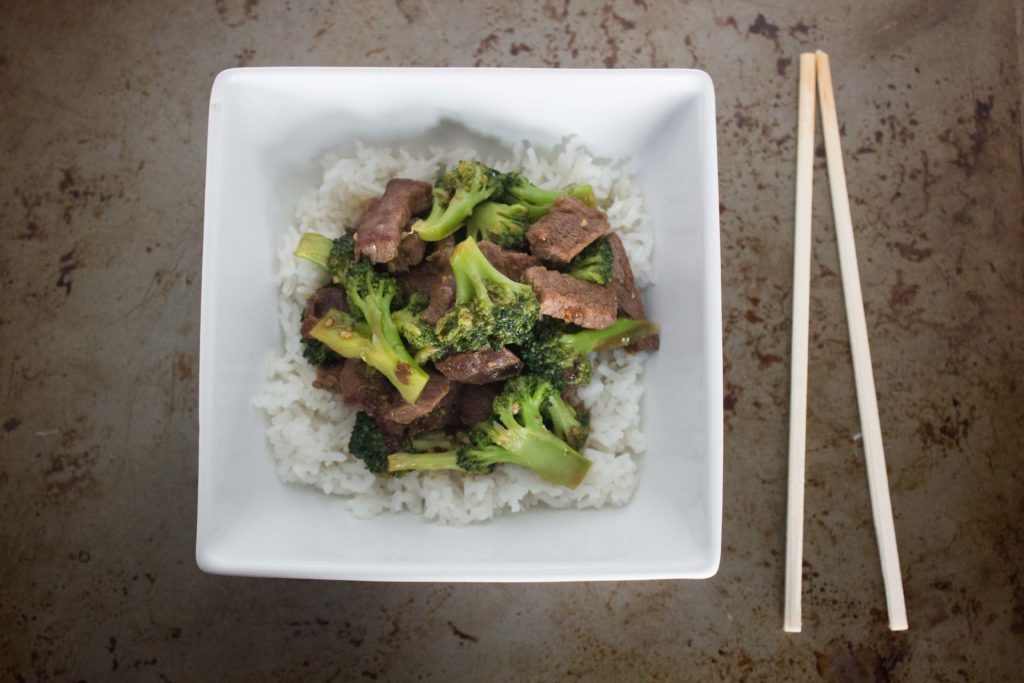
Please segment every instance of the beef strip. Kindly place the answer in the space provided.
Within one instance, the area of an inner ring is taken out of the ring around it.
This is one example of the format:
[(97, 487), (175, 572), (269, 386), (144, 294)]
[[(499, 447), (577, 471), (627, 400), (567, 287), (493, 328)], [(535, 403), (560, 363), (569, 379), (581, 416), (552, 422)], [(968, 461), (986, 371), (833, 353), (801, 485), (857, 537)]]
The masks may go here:
[(548, 214), (541, 218), (530, 227), (526, 234), (532, 254), (544, 260), (561, 264), (567, 263), (588, 245), (608, 231), (609, 227), (606, 215), (601, 211), (587, 206), (576, 198), (569, 196), (562, 196), (555, 200)]
[(423, 319), (432, 324), (436, 324), (444, 314), (448, 312), (454, 304), (456, 291), (455, 279), (451, 269), (447, 268), (435, 281), (429, 292), (430, 300), (428, 305), (422, 314)]
[(458, 405), (458, 423), (464, 426), (471, 427), (491, 417), (493, 402), (505, 385), (500, 382), (480, 385), (464, 385)]
[(313, 384), (315, 387), (340, 393), (345, 404), (357, 406), (373, 417), (380, 415), (392, 404), (396, 393), (387, 378), (358, 359), (346, 359), (344, 363), (327, 368), (317, 367), (317, 377)]
[(343, 287), (326, 286), (318, 289), (308, 298), (306, 306), (303, 312), (300, 332), (303, 337), (307, 337), (314, 326), (330, 309), (337, 309), (343, 311), (348, 311), (347, 295)]
[[(407, 272), (394, 274), (405, 298), (414, 293), (421, 293), (429, 295), (432, 303), (425, 313), (426, 320), (434, 323), (450, 308), (454, 298), (454, 280), (451, 276), (449, 261), (454, 244), (454, 238), (450, 236), (432, 244), (432, 251), (423, 262), (410, 268)], [(447, 273), (447, 279), (443, 284), (439, 282)]]
[(386, 264), (390, 273), (406, 272), (412, 267), (423, 261), (426, 249), (426, 244), (416, 233), (405, 233), (401, 238), (398, 248), (397, 256)]
[(415, 403), (409, 404), (397, 397), (383, 414), (377, 420), (383, 431), (394, 433), (404, 431), (410, 436), (425, 431), (440, 429), (457, 423), (457, 413), (462, 386), (439, 374), (431, 373), (430, 379)]
[(422, 315), (428, 322), (435, 323), (450, 309), (454, 301), (455, 289), (454, 277), (448, 264), (447, 260), (432, 260), (429, 256), (426, 261), (412, 268), (406, 273), (400, 273), (396, 275), (399, 286), (404, 296), (408, 297), (414, 293), (420, 293), (427, 294), (430, 298), (430, 303)]
[(432, 184), (424, 182), (399, 178), (394, 178), (387, 183), (384, 195), (370, 208), (357, 225), (356, 232), (357, 252), (366, 256), (376, 263), (382, 263), (390, 261), (398, 255), (401, 234), (411, 217), (429, 209), (432, 203)]
[(489, 241), (480, 241), (478, 247), (490, 263), (498, 270), (511, 279), (522, 282), (523, 274), (528, 268), (541, 265), (540, 259), (535, 256), (522, 252), (506, 250)]
[(442, 239), (433, 243), (433, 248), (430, 254), (427, 258), (427, 261), (439, 263), (448, 264), (455, 245), (455, 240), (454, 235), (449, 235)]
[(435, 363), (437, 369), (451, 380), (474, 385), (491, 383), (505, 380), (520, 374), (523, 367), (522, 361), (512, 352), (504, 348), (499, 350), (485, 349), (451, 355)]
[(534, 290), (540, 303), (540, 310), (543, 315), (555, 317), (580, 326), (593, 329), (602, 329), (614, 323), (616, 319), (616, 303), (615, 296), (611, 289), (561, 273), (548, 270), (542, 267), (532, 267), (525, 272), (524, 279)]
[(414, 403), (408, 403), (403, 400), (396, 401), (383, 415), (387, 419), (400, 424), (407, 424), (430, 413), (439, 405), (449, 392), (451, 383), (447, 377), (441, 374), (431, 373), (429, 380), (417, 399)]
[[(613, 255), (612, 281), (610, 286), (615, 295), (619, 310), (627, 317), (638, 320), (647, 318), (644, 302), (639, 291), (636, 286), (628, 255), (619, 236), (610, 232), (607, 239), (612, 249)], [(657, 350), (660, 345), (660, 339), (658, 335), (652, 335), (640, 339), (626, 348), (632, 351), (650, 351)]]

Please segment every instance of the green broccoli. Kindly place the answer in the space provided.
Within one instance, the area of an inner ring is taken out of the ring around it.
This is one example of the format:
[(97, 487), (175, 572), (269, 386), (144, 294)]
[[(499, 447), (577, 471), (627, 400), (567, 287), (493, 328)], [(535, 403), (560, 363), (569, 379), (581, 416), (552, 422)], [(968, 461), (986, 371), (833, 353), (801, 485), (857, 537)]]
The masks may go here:
[(435, 430), (433, 431), (421, 432), (412, 437), (408, 441), (408, 448), (414, 451), (423, 452), (429, 451), (448, 450), (453, 448), (454, 441), (453, 437), (442, 430)]
[(369, 351), (372, 345), (371, 340), (372, 334), (364, 321), (357, 321), (351, 314), (335, 309), (330, 309), (316, 324), (310, 331), (310, 337), (326, 346), (329, 350), (344, 358), (361, 358), (364, 353)]
[(441, 452), (399, 452), (391, 454), (387, 459), (387, 471), (393, 473), (413, 471), (462, 470), (458, 462), (459, 450), (449, 450)]
[(342, 360), (340, 356), (334, 352), (322, 342), (316, 339), (308, 338), (303, 338), (300, 340), (303, 345), (302, 355), (310, 365), (328, 367), (335, 365)]
[(589, 415), (586, 411), (579, 413), (556, 391), (552, 391), (543, 407), (543, 412), (552, 424), (552, 431), (561, 439), (567, 442), (575, 449), (582, 449), (586, 442), (589, 432)]
[(487, 201), (478, 205), (467, 221), (468, 234), (479, 241), (488, 240), (505, 249), (522, 249), (526, 243), (525, 235), (530, 223), (530, 213), (525, 206), (518, 204), (507, 204), (491, 201)]
[(353, 237), (347, 233), (333, 240), (314, 232), (303, 233), (294, 255), (314, 263), (328, 272), (331, 276), (332, 283), (344, 283), (347, 271), (355, 259), (354, 253), (355, 242)]
[(496, 349), (512, 344), (520, 344), (527, 340), (540, 317), (538, 300), (531, 287), (514, 281), (502, 274), (485, 258), (473, 237), (468, 237), (455, 247), (450, 261), (456, 284), (456, 295), (454, 307), (439, 320), (436, 329), (438, 338), (443, 345), (454, 352), (466, 352), (488, 347)]
[(412, 294), (406, 307), (392, 312), (392, 318), (400, 334), (413, 351), (415, 360), (421, 364), (431, 360), (438, 360), (446, 354), (446, 350), (437, 337), (435, 326), (423, 319), (422, 314), (429, 304), (429, 297), (422, 293), (417, 292)]
[(359, 411), (348, 442), (349, 454), (362, 461), (371, 473), (381, 475), (413, 469), (457, 469), (452, 455), (450, 468), (445, 466), (449, 455), (456, 451), (436, 452), (442, 449), (452, 449), (454, 445), (452, 437), (442, 431), (422, 432), (412, 437), (398, 436), (394, 437), (405, 451), (392, 454), (383, 431), (372, 417), (363, 411)]
[(415, 402), (429, 379), (428, 374), (409, 353), (402, 341), (391, 314), (391, 303), (400, 294), (395, 278), (375, 272), (368, 261), (359, 261), (348, 270), (346, 289), (352, 309), (362, 315), (365, 321), (359, 321), (351, 315), (332, 309), (311, 329), (310, 336), (324, 343), (334, 352), (346, 358), (359, 358), (385, 375), (398, 390), (403, 399), (409, 403)]
[(375, 474), (382, 474), (388, 472), (388, 458), (389, 450), (386, 444), (383, 433), (374, 419), (365, 412), (361, 411), (356, 414), (356, 420), (349, 439), (348, 448), (350, 454), (363, 461), (369, 471)]
[(398, 473), (415, 470), (461, 470), (457, 463), (458, 451), (454, 439), (443, 431), (433, 431), (418, 434), (403, 441), (405, 450), (391, 454), (387, 460), (387, 472)]
[(562, 196), (572, 196), (578, 199), (591, 208), (596, 206), (596, 199), (591, 186), (586, 184), (570, 185), (563, 190), (550, 190), (538, 187), (532, 183), (523, 175), (515, 172), (505, 174), (504, 181), (504, 194), (496, 197), (500, 200), (510, 204), (519, 204), (525, 206), (532, 221), (546, 215), (554, 201)]
[(546, 427), (543, 414), (553, 396), (559, 396), (551, 383), (537, 376), (520, 376), (509, 381), (493, 403), (494, 418), (477, 425), (471, 432), (471, 443), (457, 449), (436, 453), (396, 453), (388, 456), (388, 470), (392, 472), (415, 470), (460, 470), (473, 474), (489, 474), (497, 464), (515, 464), (533, 470), (547, 481), (574, 489), (582, 480), (592, 463)]
[(551, 397), (558, 393), (551, 383), (537, 376), (524, 375), (508, 381), (493, 405), (494, 419), (477, 426), (472, 433), (473, 443), (460, 449), (458, 455), (458, 463), (461, 468), (472, 473), (488, 473), (497, 464), (516, 464), (532, 470), (549, 482), (574, 489), (583, 479), (592, 463), (545, 426), (543, 412)]
[(443, 175), (435, 185), (432, 209), (427, 218), (416, 221), (411, 228), (425, 241), (439, 241), (456, 231), (471, 214), (476, 206), (493, 195), (501, 193), (504, 187), (504, 175), (479, 162), (463, 160)]
[(545, 318), (532, 335), (520, 348), (520, 355), (529, 371), (549, 379), (560, 391), (571, 385), (590, 382), (592, 374), (592, 365), (588, 358), (590, 352), (625, 347), (641, 338), (657, 333), (658, 326), (651, 321), (620, 318), (609, 327), (599, 330), (587, 330), (575, 331), (568, 325), (552, 318)]
[(612, 278), (612, 270), (614, 258), (611, 246), (607, 240), (602, 238), (594, 241), (569, 262), (565, 271), (574, 277), (603, 286), (608, 285)]

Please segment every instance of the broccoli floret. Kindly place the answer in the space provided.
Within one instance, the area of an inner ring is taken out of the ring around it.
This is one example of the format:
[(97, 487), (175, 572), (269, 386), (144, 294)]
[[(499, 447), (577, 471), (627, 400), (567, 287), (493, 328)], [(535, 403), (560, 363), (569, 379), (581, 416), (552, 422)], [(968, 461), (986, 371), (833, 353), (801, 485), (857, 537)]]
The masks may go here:
[(468, 237), (456, 246), (450, 261), (456, 284), (456, 295), (454, 307), (440, 319), (436, 327), (438, 339), (451, 351), (464, 352), (489, 347), (496, 349), (512, 344), (520, 344), (527, 340), (540, 317), (538, 300), (531, 287), (514, 281), (502, 274), (486, 259), (472, 237)]
[(458, 450), (457, 464), (465, 471), (478, 474), (489, 473), (496, 464), (515, 464), (532, 470), (549, 482), (574, 489), (582, 480), (592, 464), (571, 446), (546, 427), (543, 417), (543, 411), (551, 396), (557, 396), (557, 392), (551, 383), (539, 377), (526, 375), (511, 379), (493, 403), (494, 420), (476, 426), (471, 435), (473, 443)]
[(303, 349), (302, 353), (304, 357), (310, 365), (326, 367), (330, 367), (339, 363), (342, 358), (319, 340), (310, 338), (302, 338)]
[(603, 286), (608, 285), (612, 278), (612, 270), (614, 258), (611, 246), (607, 240), (602, 238), (594, 241), (580, 252), (566, 267), (566, 272), (574, 277)]
[(538, 187), (521, 174), (513, 172), (504, 175), (504, 194), (497, 197), (502, 201), (512, 204), (517, 203), (525, 206), (528, 211), (531, 221), (536, 220), (549, 212), (551, 204), (558, 198), (566, 195), (575, 197), (591, 208), (596, 206), (596, 199), (591, 186), (586, 184), (570, 185), (563, 190), (550, 190)]
[(505, 176), (479, 162), (463, 160), (443, 175), (435, 185), (432, 209), (427, 218), (416, 221), (411, 228), (425, 241), (438, 241), (456, 231), (471, 214), (476, 206), (490, 197), (503, 191)]
[(582, 449), (589, 434), (589, 415), (586, 411), (579, 413), (558, 393), (553, 391), (542, 408), (552, 425), (552, 431), (560, 438), (570, 444), (573, 448)]
[(489, 474), (497, 464), (514, 464), (533, 470), (547, 481), (574, 489), (588, 472), (591, 462), (545, 426), (544, 412), (551, 404), (551, 396), (559, 396), (550, 382), (535, 376), (521, 376), (508, 382), (493, 404), (493, 419), (477, 424), (470, 434), (470, 443), (448, 451), (428, 453), (395, 453), (388, 457), (388, 471), (395, 472), (417, 470), (460, 470), (472, 474)]
[(310, 331), (311, 337), (322, 342), (339, 355), (346, 358), (359, 358), (385, 375), (398, 390), (403, 399), (409, 403), (415, 402), (430, 377), (406, 349), (392, 319), (391, 303), (400, 292), (394, 278), (375, 272), (368, 261), (359, 261), (350, 268), (347, 279), (346, 290), (353, 310), (361, 314), (363, 321), (333, 308)]
[(417, 362), (422, 364), (430, 360), (438, 360), (447, 354), (444, 346), (438, 339), (434, 325), (423, 319), (422, 314), (429, 304), (429, 298), (424, 294), (418, 292), (412, 294), (406, 307), (392, 312), (392, 318), (400, 334), (414, 352), (414, 357)]
[[(408, 450), (391, 454), (383, 432), (373, 418), (361, 410), (357, 414), (348, 445), (349, 453), (358, 459), (362, 460), (369, 471), (374, 474), (386, 474), (412, 470), (458, 469), (453, 439), (442, 431), (423, 432), (411, 438), (403, 436), (399, 442)], [(446, 453), (440, 449), (449, 449)]]
[(373, 418), (361, 411), (356, 414), (356, 420), (349, 439), (348, 448), (351, 455), (363, 461), (369, 471), (375, 474), (380, 474), (388, 472), (388, 452), (383, 433)]
[(625, 347), (641, 338), (657, 333), (658, 326), (651, 321), (620, 318), (609, 327), (599, 330), (587, 330), (575, 331), (568, 325), (552, 318), (546, 318), (536, 329), (533, 335), (520, 348), (520, 354), (529, 371), (549, 379), (560, 391), (572, 385), (589, 382), (592, 375), (592, 365), (588, 358), (590, 352)]
[(349, 268), (354, 260), (354, 252), (355, 244), (354, 239), (350, 234), (345, 234), (333, 240), (314, 232), (303, 233), (294, 255), (314, 263), (324, 269), (330, 274), (333, 283), (343, 283)]
[(530, 213), (525, 206), (518, 204), (507, 204), (491, 201), (486, 201), (477, 206), (467, 222), (468, 234), (477, 240), (488, 240), (505, 249), (521, 249), (525, 244), (525, 235), (530, 223)]

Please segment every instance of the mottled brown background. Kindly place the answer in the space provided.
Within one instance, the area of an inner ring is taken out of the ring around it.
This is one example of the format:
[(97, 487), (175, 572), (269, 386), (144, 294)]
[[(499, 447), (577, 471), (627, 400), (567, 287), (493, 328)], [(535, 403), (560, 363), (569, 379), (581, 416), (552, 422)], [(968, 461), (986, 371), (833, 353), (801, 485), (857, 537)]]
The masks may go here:
[[(1024, 623), (1022, 516), (1024, 249), (1021, 137), (1022, 4), (1008, 1), (775, 2), (619, 0), (605, 3), (335, 2), (211, 0), (169, 3), (0, 1), (0, 423), (0, 678), (22, 680), (695, 680), (700, 679), (993, 680), (1017, 678)], [(194, 564), (197, 356), (206, 117), (210, 84), (220, 69), (249, 65), (380, 65), (620, 67), (699, 67), (714, 77), (718, 101), (724, 301), (726, 442), (724, 548), (720, 574), (708, 581), (547, 585), (397, 585), (236, 579), (202, 575)], [(817, 47), (831, 51), (911, 626), (907, 634), (888, 633), (866, 488), (823, 155), (816, 162), (804, 633), (781, 633), (796, 80), (798, 53)]]

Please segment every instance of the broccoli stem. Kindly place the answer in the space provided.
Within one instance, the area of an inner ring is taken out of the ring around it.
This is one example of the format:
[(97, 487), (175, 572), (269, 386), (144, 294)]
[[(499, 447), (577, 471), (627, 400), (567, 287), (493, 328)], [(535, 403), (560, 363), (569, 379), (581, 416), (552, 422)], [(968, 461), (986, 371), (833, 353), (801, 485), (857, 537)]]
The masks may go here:
[(358, 326), (349, 315), (336, 309), (331, 309), (326, 315), (317, 322), (310, 332), (311, 337), (321, 342), (337, 354), (345, 358), (360, 358), (372, 347), (368, 329), (360, 331)]
[(398, 390), (403, 399), (409, 403), (415, 402), (429, 379), (429, 375), (406, 350), (392, 319), (374, 300), (369, 299), (363, 309), (372, 334), (370, 348), (363, 352), (362, 359), (387, 377)]
[(646, 320), (636, 320), (622, 317), (617, 319), (610, 327), (598, 330), (586, 330), (561, 336), (561, 342), (567, 345), (581, 355), (585, 356), (591, 352), (625, 347), (639, 339), (656, 333), (658, 329), (657, 324)]
[[(523, 404), (517, 414), (522, 424), (516, 418), (510, 406), (496, 406), (496, 413), (503, 428), (496, 426), (491, 432), (491, 437), (496, 445), (501, 447), (506, 453), (500, 455), (500, 462), (515, 464), (529, 468), (551, 483), (574, 488), (580, 483), (592, 464), (565, 442), (546, 429), (537, 406)], [(484, 460), (499, 454), (484, 446)]]
[(412, 449), (418, 452), (439, 449), (444, 450), (451, 449), (453, 442), (452, 437), (447, 434), (442, 430), (423, 432), (411, 438)]
[(507, 277), (491, 264), (480, 250), (474, 238), (468, 237), (457, 245), (450, 260), (456, 283), (456, 306), (475, 300), (482, 306), (489, 307), (493, 305), (488, 289), (487, 284), (518, 290), (533, 292), (530, 288)]
[(420, 471), (460, 470), (458, 463), (458, 452), (454, 450), (435, 453), (418, 453), (400, 452), (389, 455), (387, 468), (389, 472)]
[(569, 488), (576, 488), (583, 479), (591, 466), (591, 462), (582, 456), (567, 444), (548, 432), (535, 432), (519, 429), (502, 439), (503, 443), (496, 441), (495, 445), (469, 449), (472, 458), (477, 465), (513, 464), (532, 470), (548, 482)]
[(308, 232), (302, 235), (299, 243), (294, 253), (295, 256), (311, 262), (319, 266), (324, 269), (328, 269), (328, 263), (333, 246), (333, 240), (316, 233)]
[(590, 207), (596, 206), (596, 198), (592, 188), (589, 184), (569, 185), (563, 190), (551, 190), (538, 187), (532, 183), (521, 174), (509, 174), (506, 184), (508, 193), (520, 203), (527, 205), (531, 212), (531, 217), (546, 214), (552, 203), (560, 197), (568, 195), (574, 197)]
[(461, 226), (464, 220), (472, 214), (474, 206), (468, 202), (457, 202), (453, 201), (442, 211), (432, 210), (431, 214), (425, 219), (417, 222), (412, 226), (412, 230), (417, 233), (422, 240), (429, 242), (441, 240), (453, 233)]

